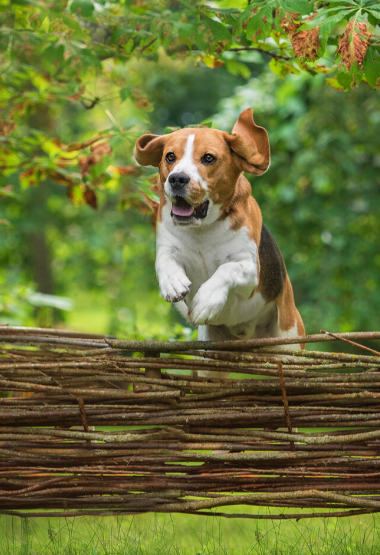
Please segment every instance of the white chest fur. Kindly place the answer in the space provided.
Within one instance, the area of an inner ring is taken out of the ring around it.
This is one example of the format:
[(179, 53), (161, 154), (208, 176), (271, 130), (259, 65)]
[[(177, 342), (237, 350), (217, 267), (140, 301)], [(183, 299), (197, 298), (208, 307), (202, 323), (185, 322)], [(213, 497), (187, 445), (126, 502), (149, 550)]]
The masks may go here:
[[(163, 220), (158, 224), (156, 269), (162, 294), (168, 301), (175, 302), (183, 298), (189, 310), (190, 318), (194, 325), (210, 324), (227, 326), (235, 335), (247, 337), (246, 332), (250, 329), (249, 335), (253, 334), (257, 323), (265, 311), (265, 301), (259, 293), (251, 296), (258, 283), (258, 251), (256, 243), (249, 237), (248, 230), (244, 227), (236, 231), (231, 230), (229, 220), (215, 221), (212, 224), (198, 227), (173, 225), (171, 218), (169, 205), (163, 208)], [(241, 335), (235, 327), (243, 323), (247, 323)]]

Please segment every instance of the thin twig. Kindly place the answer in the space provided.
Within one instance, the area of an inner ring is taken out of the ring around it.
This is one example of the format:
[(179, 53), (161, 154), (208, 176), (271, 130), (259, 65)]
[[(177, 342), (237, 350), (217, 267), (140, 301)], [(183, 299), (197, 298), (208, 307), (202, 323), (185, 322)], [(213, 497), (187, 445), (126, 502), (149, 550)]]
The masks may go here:
[(295, 58), (294, 56), (288, 56), (280, 55), (270, 51), (257, 47), (236, 47), (234, 48), (230, 48), (229, 51), (239, 52), (246, 51), (257, 51), (263, 54), (265, 54), (273, 58), (278, 59), (291, 60)]
[(352, 345), (370, 352), (376, 355), (376, 356), (380, 356), (380, 352), (374, 350), (370, 348), (350, 340), (343, 337), (330, 332), (324, 330), (320, 330), (322, 334), (323, 333), (333, 337), (338, 340), (343, 341)]
[(141, 54), (147, 49), (155, 42), (156, 42), (157, 38), (153, 38), (150, 42), (140, 49), (137, 53), (139, 55)]

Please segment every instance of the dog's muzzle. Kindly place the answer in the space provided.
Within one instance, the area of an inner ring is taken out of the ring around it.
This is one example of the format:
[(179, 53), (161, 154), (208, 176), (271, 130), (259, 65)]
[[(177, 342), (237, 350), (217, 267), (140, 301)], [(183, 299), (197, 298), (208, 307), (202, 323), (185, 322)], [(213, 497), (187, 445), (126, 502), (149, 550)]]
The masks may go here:
[(207, 215), (208, 210), (209, 202), (208, 200), (197, 206), (193, 206), (186, 201), (183, 197), (179, 196), (178, 195), (172, 205), (171, 217), (179, 223), (187, 223), (196, 222), (196, 220), (204, 219)]
[(209, 201), (207, 200), (198, 205), (194, 206), (188, 202), (185, 198), (187, 195), (187, 186), (191, 179), (185, 172), (177, 172), (169, 175), (168, 180), (172, 194), (169, 196), (172, 202), (172, 206), (171, 215), (176, 224), (200, 224), (199, 220), (204, 219), (207, 215), (209, 205)]

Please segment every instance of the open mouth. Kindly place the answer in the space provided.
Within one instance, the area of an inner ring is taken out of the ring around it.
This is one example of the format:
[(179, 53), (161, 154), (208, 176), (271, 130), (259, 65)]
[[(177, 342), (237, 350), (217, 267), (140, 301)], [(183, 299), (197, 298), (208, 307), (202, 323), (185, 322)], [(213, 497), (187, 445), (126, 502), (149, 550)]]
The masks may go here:
[(176, 217), (180, 221), (188, 221), (194, 218), (197, 219), (202, 219), (206, 217), (208, 211), (209, 201), (207, 200), (201, 204), (197, 206), (193, 206), (189, 204), (186, 200), (181, 197), (176, 197), (175, 202), (172, 207), (171, 215)]

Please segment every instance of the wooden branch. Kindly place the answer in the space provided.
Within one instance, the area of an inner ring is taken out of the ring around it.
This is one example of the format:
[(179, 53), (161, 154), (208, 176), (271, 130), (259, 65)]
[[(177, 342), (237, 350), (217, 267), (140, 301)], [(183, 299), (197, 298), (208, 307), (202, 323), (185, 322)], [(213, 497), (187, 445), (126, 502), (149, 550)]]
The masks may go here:
[[(47, 516), (91, 514), (140, 514), (148, 512), (176, 512), (209, 516), (258, 518), (262, 516), (209, 511), (213, 508), (239, 504), (282, 508), (285, 512), (275, 518), (301, 518), (291, 510), (295, 508), (308, 509), (300, 516), (346, 516), (380, 511), (380, 377), (378, 352), (372, 349), (370, 355), (291, 349), (288, 345), (340, 340), (353, 344), (358, 339), (380, 339), (380, 332), (344, 334), (327, 333), (302, 337), (220, 342), (133, 342), (50, 330), (0, 327), (0, 387), (5, 391), (29, 392), (29, 397), (0, 397), (0, 514)], [(216, 378), (221, 370), (256, 379)], [(193, 377), (191, 371), (207, 369), (214, 378)], [(116, 431), (92, 431), (92, 426), (116, 426)], [(295, 433), (293, 426), (312, 429), (309, 433)], [(124, 356), (126, 349), (146, 356)], [(134, 391), (122, 389), (125, 384), (133, 384)], [(75, 429), (82, 421), (83, 429)]]

